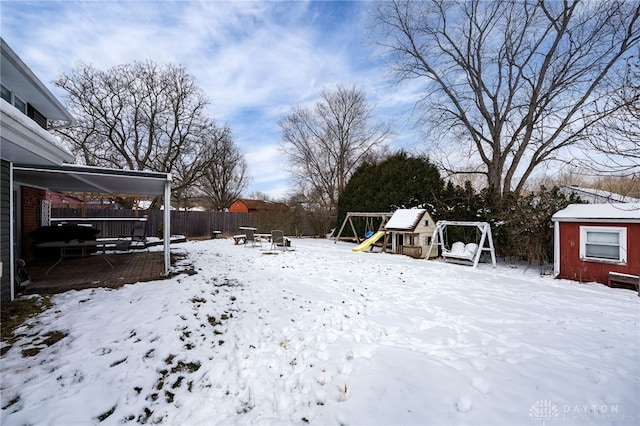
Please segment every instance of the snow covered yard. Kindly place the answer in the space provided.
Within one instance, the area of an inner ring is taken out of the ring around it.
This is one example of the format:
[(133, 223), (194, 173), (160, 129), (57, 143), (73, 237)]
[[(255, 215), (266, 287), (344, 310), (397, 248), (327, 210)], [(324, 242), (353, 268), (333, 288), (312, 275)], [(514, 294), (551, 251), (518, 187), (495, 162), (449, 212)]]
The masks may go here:
[[(640, 298), (632, 291), (554, 279), (523, 268), (480, 265), (479, 269), (394, 255), (351, 252), (352, 244), (307, 239), (294, 241), (295, 252), (272, 254), (258, 248), (236, 247), (230, 239), (190, 242), (178, 246), (198, 273), (166, 280), (125, 286), (117, 290), (95, 289), (69, 292), (52, 297), (53, 307), (22, 326), (18, 342), (2, 357), (1, 418), (2, 425), (159, 423), (166, 424), (313, 424), (528, 425), (603, 424), (632, 425), (640, 422)], [(50, 346), (42, 342), (54, 331), (67, 335)]]

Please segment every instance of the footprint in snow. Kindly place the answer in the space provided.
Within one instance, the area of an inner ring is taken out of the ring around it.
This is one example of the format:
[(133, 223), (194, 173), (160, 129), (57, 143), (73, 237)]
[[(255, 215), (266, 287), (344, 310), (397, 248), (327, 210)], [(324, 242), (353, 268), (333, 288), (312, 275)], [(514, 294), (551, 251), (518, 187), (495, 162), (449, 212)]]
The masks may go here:
[(471, 385), (476, 389), (482, 393), (484, 394), (488, 393), (488, 392), (490, 388), (488, 381), (482, 377), (476, 376), (471, 381)]
[(471, 411), (472, 407), (472, 404), (471, 399), (464, 395), (460, 395), (456, 404), (456, 408), (458, 412), (462, 412), (463, 413)]

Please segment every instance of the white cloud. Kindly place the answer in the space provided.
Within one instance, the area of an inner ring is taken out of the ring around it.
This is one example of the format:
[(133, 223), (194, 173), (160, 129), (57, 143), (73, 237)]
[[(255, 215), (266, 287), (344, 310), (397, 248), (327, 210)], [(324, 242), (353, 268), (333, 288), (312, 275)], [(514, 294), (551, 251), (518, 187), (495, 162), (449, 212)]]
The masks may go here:
[[(379, 105), (382, 116), (397, 120), (393, 109), (416, 96), (412, 91), (401, 91), (384, 83), (384, 71), (369, 54), (362, 13), (370, 4), (366, 2), (256, 2), (181, 1), (173, 2), (139, 1), (61, 1), (4, 2), (2, 16), (3, 37), (43, 81), (50, 82), (63, 72), (69, 72), (79, 60), (101, 68), (106, 68), (133, 61), (150, 59), (158, 63), (175, 62), (185, 66), (212, 100), (211, 115), (232, 128), (235, 138), (247, 155), (250, 172), (254, 177), (253, 186), (265, 188), (270, 182), (286, 182), (286, 171), (272, 172), (271, 180), (264, 179), (267, 162), (274, 158), (280, 139), (278, 120), (297, 104), (312, 102), (318, 97), (320, 88), (337, 84), (356, 84), (368, 90), (371, 101)], [(56, 88), (50, 87), (58, 95), (62, 95)]]

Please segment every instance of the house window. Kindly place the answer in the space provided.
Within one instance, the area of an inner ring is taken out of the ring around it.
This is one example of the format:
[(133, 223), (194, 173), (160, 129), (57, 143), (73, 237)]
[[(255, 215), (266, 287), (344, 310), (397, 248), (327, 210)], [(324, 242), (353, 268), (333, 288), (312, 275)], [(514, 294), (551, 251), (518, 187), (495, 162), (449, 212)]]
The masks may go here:
[(24, 114), (28, 113), (27, 112), (27, 104), (23, 100), (16, 96), (14, 96), (14, 106)]
[(1, 98), (10, 103), (14, 105), (20, 111), (25, 114), (27, 113), (27, 103), (13, 93), (10, 89), (3, 85), (1, 85)]
[(580, 226), (580, 257), (584, 260), (621, 263), (626, 263), (627, 245), (627, 237), (626, 228), (622, 227), (592, 227)]
[(1, 87), (1, 98), (10, 103), (12, 103), (12, 92), (8, 88), (3, 85), (0, 85)]

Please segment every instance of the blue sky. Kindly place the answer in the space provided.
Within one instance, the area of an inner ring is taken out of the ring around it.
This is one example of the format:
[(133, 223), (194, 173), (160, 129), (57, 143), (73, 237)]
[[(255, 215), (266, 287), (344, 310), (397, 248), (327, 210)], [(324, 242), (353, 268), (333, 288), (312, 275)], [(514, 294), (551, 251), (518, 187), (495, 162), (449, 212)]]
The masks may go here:
[(355, 84), (367, 91), (369, 102), (375, 106), (380, 119), (394, 121), (398, 135), (391, 145), (392, 149), (404, 148), (412, 151), (416, 139), (405, 122), (416, 98), (410, 87), (396, 87), (388, 80), (388, 71), (374, 45), (369, 27), (374, 1), (292, 1), (236, 1), (232, 2), (208, 1), (13, 1), (1, 0), (0, 5), (2, 37), (25, 62), (59, 97), (63, 94), (49, 83), (63, 72), (69, 72), (79, 60), (103, 69), (120, 64), (149, 59), (161, 63), (178, 63), (184, 65), (211, 99), (210, 116), (231, 127), (236, 142), (246, 158), (252, 180), (246, 195), (259, 191), (276, 198), (284, 197), (292, 190), (279, 147), (281, 142), (278, 120), (290, 112), (293, 106), (316, 102), (322, 87)]

